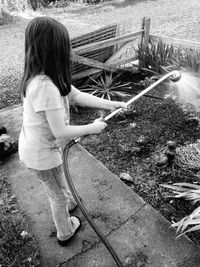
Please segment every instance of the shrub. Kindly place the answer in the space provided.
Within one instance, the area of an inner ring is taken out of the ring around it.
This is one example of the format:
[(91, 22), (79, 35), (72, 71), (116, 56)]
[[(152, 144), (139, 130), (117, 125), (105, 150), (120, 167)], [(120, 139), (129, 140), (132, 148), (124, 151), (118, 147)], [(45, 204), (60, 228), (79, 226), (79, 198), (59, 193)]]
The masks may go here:
[(18, 12), (26, 10), (26, 9), (28, 5), (28, 4), (27, 0), (23, 1), (25, 0), (10, 0), (6, 3), (8, 4), (7, 6), (8, 10), (12, 12), (12, 11), (16, 11)]
[(2, 9), (0, 19), (0, 26), (3, 25), (7, 24), (12, 23), (14, 19), (13, 18), (7, 11), (4, 11), (4, 9)]
[(164, 44), (160, 41), (156, 44), (154, 44), (150, 39), (149, 45), (147, 46), (142, 45), (144, 44), (139, 44), (137, 50), (136, 48), (136, 53), (138, 57), (139, 61), (139, 64), (140, 68), (150, 69), (150, 70), (155, 72), (158, 74), (162, 74), (166, 69), (173, 68), (176, 62), (175, 57), (176, 52), (174, 47), (172, 45), (168, 45)]
[(176, 69), (184, 68), (190, 71), (196, 72), (200, 72), (200, 51), (196, 50), (177, 47), (170, 45), (164, 44), (160, 39), (158, 43), (154, 44), (150, 38), (149, 46), (145, 46), (140, 43), (135, 51), (138, 57), (139, 61), (139, 66), (140, 68), (149, 70), (158, 74), (162, 74)]
[(38, 9), (36, 8), (44, 7), (48, 6), (51, 2), (55, 3), (55, 0), (29, 0), (29, 2), (31, 6), (33, 9), (34, 10)]

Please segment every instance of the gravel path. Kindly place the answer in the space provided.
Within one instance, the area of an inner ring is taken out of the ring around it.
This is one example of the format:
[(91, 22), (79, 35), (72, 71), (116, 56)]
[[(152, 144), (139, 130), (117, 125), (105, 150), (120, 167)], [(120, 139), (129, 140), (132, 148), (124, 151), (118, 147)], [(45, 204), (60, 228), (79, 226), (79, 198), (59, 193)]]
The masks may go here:
[[(51, 16), (59, 20), (67, 26), (71, 37), (77, 36), (96, 29), (111, 23), (120, 22), (125, 28), (133, 31), (141, 28), (141, 21), (143, 17), (147, 16), (151, 18), (151, 33), (154, 33), (172, 37), (182, 38), (190, 40), (200, 41), (200, 0), (167, 0), (153, 0), (149, 1), (129, 0), (115, 0), (103, 4), (90, 6), (81, 4), (71, 4), (67, 7), (63, 8), (50, 8), (42, 11), (43, 14)], [(32, 12), (29, 19), (22, 18), (18, 18), (15, 24), (0, 26), (0, 109), (11, 105), (20, 103), (19, 83), (23, 69), (24, 33), (27, 24), (33, 16), (37, 16), (41, 14)]]

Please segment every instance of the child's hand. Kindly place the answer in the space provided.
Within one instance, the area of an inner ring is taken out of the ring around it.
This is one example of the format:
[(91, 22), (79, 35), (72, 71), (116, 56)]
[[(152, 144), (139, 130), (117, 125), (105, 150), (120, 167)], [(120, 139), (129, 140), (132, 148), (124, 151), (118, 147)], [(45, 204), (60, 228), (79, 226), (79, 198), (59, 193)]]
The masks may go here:
[(103, 118), (98, 118), (100, 119), (96, 119), (91, 125), (92, 126), (92, 130), (91, 134), (98, 134), (107, 126), (107, 122), (106, 124), (102, 119)]
[(127, 110), (127, 106), (125, 102), (113, 101), (111, 101), (110, 104), (110, 110), (113, 111), (119, 108), (122, 108), (124, 112), (125, 111)]

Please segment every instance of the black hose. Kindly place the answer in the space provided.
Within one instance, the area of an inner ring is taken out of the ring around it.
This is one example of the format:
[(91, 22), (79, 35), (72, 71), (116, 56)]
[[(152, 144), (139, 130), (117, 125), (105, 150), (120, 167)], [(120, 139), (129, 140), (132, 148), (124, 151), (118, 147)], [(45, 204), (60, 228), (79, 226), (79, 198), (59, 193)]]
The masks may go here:
[(99, 237), (106, 247), (112, 256), (116, 263), (118, 267), (123, 267), (123, 266), (115, 251), (114, 251), (112, 247), (106, 238), (104, 234), (103, 234), (92, 220), (89, 215), (86, 209), (80, 199), (73, 184), (71, 176), (69, 171), (68, 158), (69, 149), (75, 144), (76, 144), (76, 141), (73, 139), (66, 145), (63, 151), (63, 163), (64, 173), (70, 190), (79, 208), (90, 225)]

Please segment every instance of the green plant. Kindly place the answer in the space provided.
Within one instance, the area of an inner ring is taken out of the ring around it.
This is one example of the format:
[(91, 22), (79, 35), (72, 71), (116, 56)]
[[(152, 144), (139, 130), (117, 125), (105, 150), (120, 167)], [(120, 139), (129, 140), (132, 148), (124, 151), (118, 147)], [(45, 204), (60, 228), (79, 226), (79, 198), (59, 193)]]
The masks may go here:
[(136, 83), (133, 84), (136, 85), (141, 86), (145, 88), (146, 88), (152, 84), (157, 80), (162, 77), (159, 75), (155, 75), (157, 76), (145, 77), (145, 79), (140, 81)]
[[(194, 170), (198, 171), (200, 167), (200, 144), (198, 139), (195, 143), (188, 144), (184, 146), (181, 146), (176, 149), (176, 165), (183, 169), (187, 169)], [(199, 123), (199, 118), (193, 114), (191, 112), (191, 116), (190, 118), (194, 121), (195, 119), (196, 123)], [(188, 115), (190, 111), (188, 109)]]
[(110, 74), (105, 74), (105, 77), (101, 76), (99, 80), (94, 80), (91, 76), (90, 79), (92, 80), (93, 84), (90, 84), (81, 88), (79, 88), (81, 91), (89, 93), (97, 96), (102, 98), (106, 98), (110, 100), (114, 97), (119, 97), (123, 98), (130, 97), (131, 95), (131, 88), (132, 90), (131, 84), (130, 82), (126, 83), (116, 82), (116, 79), (122, 74), (120, 74), (116, 76), (114, 78), (112, 73)]
[(193, 72), (200, 72), (200, 51), (198, 50), (183, 48), (165, 44), (160, 40), (156, 44), (150, 39), (148, 46), (144, 46), (143, 44), (139, 44), (137, 49), (135, 51), (138, 57), (139, 61), (139, 67), (143, 70), (150, 71), (153, 73), (161, 74), (177, 69), (183, 68)]
[(154, 44), (151, 39), (148, 46), (144, 46), (143, 44), (139, 44), (137, 49), (135, 51), (137, 55), (139, 60), (140, 68), (144, 69), (148, 69), (159, 74), (163, 74), (163, 72), (170, 71), (168, 70), (173, 68), (176, 61), (175, 60), (175, 53), (176, 55), (175, 49), (172, 45), (168, 45), (164, 44), (160, 39), (159, 42), (155, 44)]
[(3, 25), (13, 23), (14, 19), (13, 20), (13, 16), (11, 16), (8, 12), (3, 9), (2, 8), (2, 12), (0, 9), (1, 16), (0, 17), (0, 26)]
[(29, 2), (31, 6), (33, 9), (34, 10), (38, 9), (36, 8), (44, 7), (48, 6), (51, 2), (55, 3), (57, 1), (55, 0), (29, 0)]
[[(184, 198), (188, 200), (192, 201), (192, 204), (195, 204), (200, 201), (200, 186), (198, 185), (193, 184), (189, 183), (175, 183), (172, 185), (161, 184), (163, 187), (171, 189), (175, 195), (174, 197), (177, 198)], [(187, 233), (194, 231), (200, 230), (200, 207), (198, 207), (188, 216), (185, 217), (178, 222), (174, 222), (171, 227), (176, 227), (178, 236), (179, 237)]]
[(199, 50), (189, 49), (181, 49), (179, 48), (176, 53), (176, 61), (178, 62), (179, 66), (186, 69), (191, 72), (194, 72), (199, 73), (200, 71), (200, 52)]
[(11, 11), (16, 11), (18, 12), (26, 10), (26, 9), (28, 6), (28, 2), (27, 0), (23, 1), (25, 0), (9, 0), (7, 1), (8, 5), (8, 10)]

